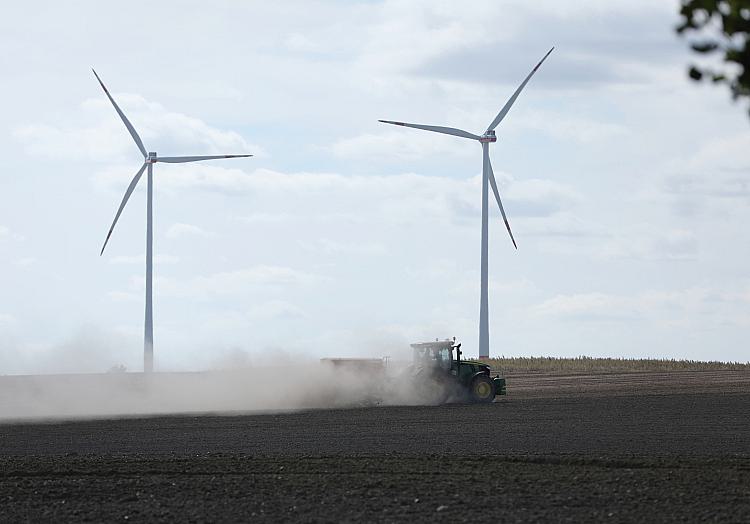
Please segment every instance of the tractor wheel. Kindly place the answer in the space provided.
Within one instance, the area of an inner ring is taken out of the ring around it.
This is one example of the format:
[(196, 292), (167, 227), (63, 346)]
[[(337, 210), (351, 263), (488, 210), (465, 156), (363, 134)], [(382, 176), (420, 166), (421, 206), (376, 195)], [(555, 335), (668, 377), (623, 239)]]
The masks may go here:
[(479, 403), (489, 403), (493, 401), (496, 393), (493, 381), (487, 375), (477, 375), (470, 384), (469, 393), (472, 402)]
[(426, 405), (431, 405), (435, 406), (444, 404), (447, 400), (449, 395), (446, 385), (440, 381), (432, 379), (429, 379), (418, 383), (418, 400)]
[(445, 403), (450, 395), (446, 384), (442, 381), (437, 379), (425, 368), (419, 368), (413, 377), (413, 391), (416, 396), (417, 401), (426, 405), (441, 405)]

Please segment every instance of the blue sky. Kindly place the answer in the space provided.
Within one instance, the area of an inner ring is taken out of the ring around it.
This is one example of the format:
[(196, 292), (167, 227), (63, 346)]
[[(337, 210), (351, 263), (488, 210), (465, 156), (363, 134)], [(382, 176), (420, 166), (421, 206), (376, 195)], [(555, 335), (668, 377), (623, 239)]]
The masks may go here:
[(0, 62), (5, 72), (0, 105), (3, 163), (0, 187), (0, 373), (101, 370), (118, 363), (140, 370), (142, 351), (145, 226), (145, 183), (132, 197), (102, 258), (97, 255), (125, 188), (140, 164), (139, 153), (89, 70), (95, 67), (150, 149), (165, 154), (253, 153), (252, 159), (188, 165), (157, 165), (155, 172), (155, 360), (159, 369), (199, 369), (240, 358), (252, 362), (267, 355), (402, 355), (410, 341), (457, 336), (469, 354), (477, 354), (481, 149), (472, 142), (376, 123), (381, 118), (457, 127), (481, 133), (529, 70), (552, 45), (557, 46), (500, 126), (491, 158), (519, 248), (514, 252), (495, 207), (490, 212), (490, 337), (492, 355), (591, 355), (748, 361), (746, 344), (750, 321), (749, 247), (744, 226), (750, 218), (747, 148), (750, 143), (746, 113), (722, 89), (690, 83), (684, 71), (691, 58), (686, 42), (675, 36), (677, 2), (629, 2), (473, 1), (470, 8), (451, 2), (229, 2), (133, 3), (119, 7), (83, 2), (9, 6), (0, 24)]

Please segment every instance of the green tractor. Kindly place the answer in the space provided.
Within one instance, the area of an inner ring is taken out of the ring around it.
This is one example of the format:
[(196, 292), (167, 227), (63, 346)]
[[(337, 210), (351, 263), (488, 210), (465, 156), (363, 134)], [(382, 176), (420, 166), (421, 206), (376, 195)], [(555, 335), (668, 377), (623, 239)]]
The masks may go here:
[(497, 395), (506, 395), (506, 383), (505, 378), (490, 375), (490, 367), (482, 361), (461, 359), (461, 344), (455, 344), (455, 340), (448, 340), (411, 344), (413, 351), (412, 371), (415, 375), (416, 383), (430, 402), (441, 404), (450, 399), (465, 400), (476, 403), (491, 403)]

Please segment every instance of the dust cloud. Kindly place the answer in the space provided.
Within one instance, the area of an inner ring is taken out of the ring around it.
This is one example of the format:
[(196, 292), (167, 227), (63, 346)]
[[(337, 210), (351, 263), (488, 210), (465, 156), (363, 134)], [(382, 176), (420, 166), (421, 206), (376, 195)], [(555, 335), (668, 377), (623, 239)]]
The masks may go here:
[[(194, 362), (197, 368), (174, 368), (150, 374), (126, 371), (141, 368), (140, 355), (132, 350), (140, 339), (104, 332), (92, 326), (83, 326), (66, 341), (44, 347), (19, 346), (16, 340), (0, 340), (0, 420), (100, 418), (165, 414), (270, 412), (366, 406), (431, 404), (442, 395), (416, 382), (409, 363), (388, 358), (360, 358), (371, 349), (355, 345), (359, 358), (320, 359), (272, 348), (250, 352), (240, 348), (193, 348), (185, 354), (184, 362)], [(402, 341), (378, 339), (372, 353), (409, 355), (408, 345)]]
[(430, 401), (414, 388), (403, 366), (397, 367), (374, 358), (367, 361), (351, 361), (334, 363), (323, 361), (294, 362), (200, 372), (156, 373), (149, 374), (121, 372), (90, 374), (23, 375), (0, 376), (0, 420), (89, 418), (188, 413), (225, 413), (270, 412), (311, 409), (385, 405), (413, 405)]

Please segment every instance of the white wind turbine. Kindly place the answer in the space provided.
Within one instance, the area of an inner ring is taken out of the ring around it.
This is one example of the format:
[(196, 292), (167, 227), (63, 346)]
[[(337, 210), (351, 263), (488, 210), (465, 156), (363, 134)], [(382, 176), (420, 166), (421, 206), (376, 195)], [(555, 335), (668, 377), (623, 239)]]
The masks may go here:
[(153, 182), (153, 165), (158, 162), (171, 163), (182, 163), (216, 159), (248, 157), (253, 155), (219, 155), (201, 156), (159, 157), (156, 152), (147, 152), (141, 139), (132, 125), (116, 103), (94, 69), (91, 69), (140, 151), (144, 157), (144, 162), (129, 184), (106, 238), (100, 254), (102, 254), (117, 222), (129, 198), (139, 181), (144, 171), (147, 170), (147, 219), (146, 242), (146, 293), (144, 343), (144, 372), (153, 372), (153, 327), (152, 304), (153, 241), (152, 222)]
[(481, 143), (483, 154), (482, 194), (481, 270), (480, 318), (479, 331), (479, 358), (489, 357), (488, 293), (488, 183), (491, 187), (514, 246), (517, 247), (506, 216), (503, 207), (490, 161), (489, 152), (489, 144), (496, 142), (495, 129), (505, 117), (521, 92), (533, 75), (552, 51), (554, 46), (548, 52), (527, 76), (490, 124), (484, 134), (480, 136), (455, 128), (415, 124), (383, 120), (378, 120), (380, 122), (430, 131), (476, 140)]

